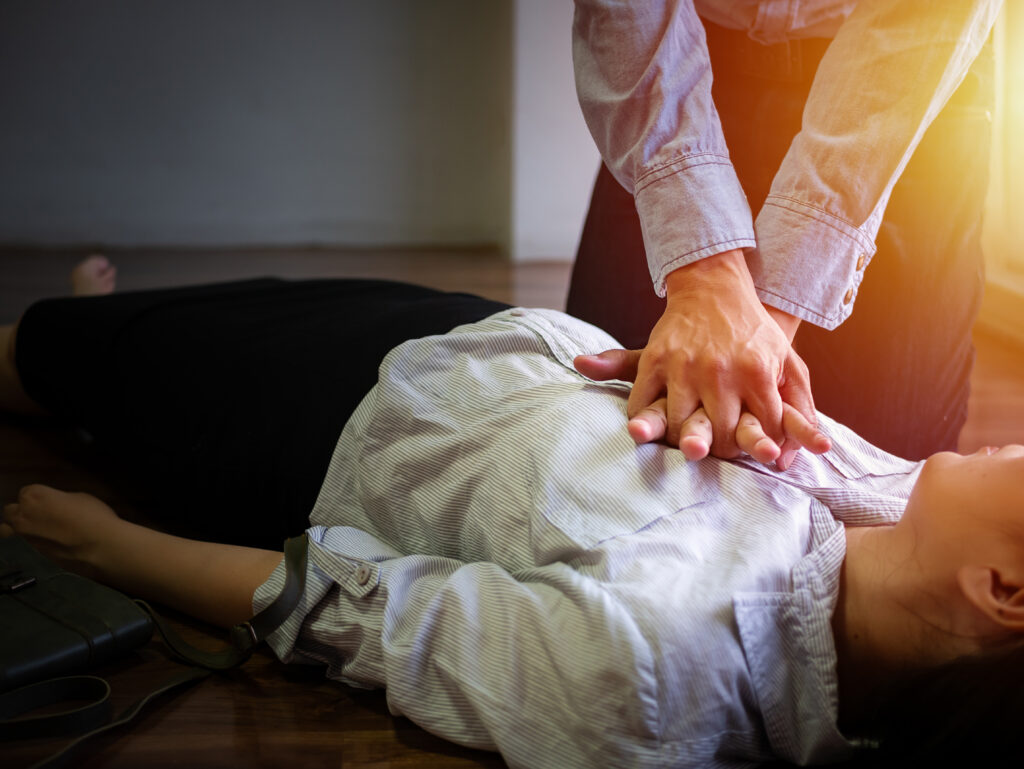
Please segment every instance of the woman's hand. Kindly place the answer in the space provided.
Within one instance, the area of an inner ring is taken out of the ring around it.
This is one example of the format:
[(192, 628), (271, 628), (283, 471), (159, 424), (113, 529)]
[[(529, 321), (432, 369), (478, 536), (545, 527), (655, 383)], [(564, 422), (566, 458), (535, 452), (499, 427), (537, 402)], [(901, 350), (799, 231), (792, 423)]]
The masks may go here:
[(42, 553), (65, 568), (96, 579), (101, 549), (110, 539), (114, 528), (124, 523), (110, 507), (92, 495), (81, 493), (68, 493), (38, 483), (21, 488), (17, 502), (4, 505), (0, 536), (20, 535)]

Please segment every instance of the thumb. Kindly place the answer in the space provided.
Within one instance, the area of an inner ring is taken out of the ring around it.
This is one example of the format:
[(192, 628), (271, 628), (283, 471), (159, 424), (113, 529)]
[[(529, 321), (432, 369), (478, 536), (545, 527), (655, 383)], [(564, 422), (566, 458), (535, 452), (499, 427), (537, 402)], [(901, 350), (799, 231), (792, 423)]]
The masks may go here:
[(633, 382), (637, 374), (637, 367), (643, 350), (610, 349), (597, 354), (577, 356), (574, 360), (574, 365), (577, 371), (584, 376), (597, 381), (616, 379)]
[(779, 384), (779, 393), (783, 401), (797, 410), (812, 427), (818, 423), (811, 389), (809, 373), (806, 366), (796, 353), (791, 349), (783, 364), (783, 369)]

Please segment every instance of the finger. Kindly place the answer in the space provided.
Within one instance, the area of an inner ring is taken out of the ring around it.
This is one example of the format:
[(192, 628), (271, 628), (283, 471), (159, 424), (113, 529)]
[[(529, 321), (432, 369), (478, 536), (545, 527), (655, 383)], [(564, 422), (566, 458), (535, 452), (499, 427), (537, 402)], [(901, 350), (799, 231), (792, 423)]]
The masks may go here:
[(597, 381), (616, 379), (633, 382), (636, 378), (639, 361), (643, 351), (639, 350), (611, 349), (592, 355), (577, 355), (573, 362), (577, 371), (584, 376)]
[(713, 436), (710, 453), (719, 458), (733, 458), (739, 455), (740, 450), (736, 443), (736, 429), (742, 409), (738, 395), (733, 392), (714, 391), (703, 399), (704, 408), (712, 424)]
[(816, 454), (824, 453), (831, 448), (831, 441), (816, 425), (809, 422), (802, 413), (789, 404), (784, 404), (784, 410), (783, 421), (788, 439), (796, 442), (802, 447), (807, 449)]
[(2, 521), (8, 523), (13, 520), (17, 513), (19, 508), (18, 503), (9, 503), (4, 505), (3, 510)]
[[(758, 424), (758, 428), (778, 446), (785, 440), (786, 435), (783, 423), (783, 399), (780, 394), (777, 382), (766, 380), (761, 385), (753, 389), (748, 388), (743, 400), (746, 405), (746, 411)], [(740, 443), (739, 436), (736, 443), (740, 448), (753, 456), (751, 452)], [(739, 423), (743, 422), (742, 414)]]
[(656, 371), (654, 366), (649, 365), (646, 359), (642, 358), (638, 364), (635, 380), (627, 402), (627, 415), (631, 419), (635, 416), (644, 408), (650, 405), (665, 393), (665, 382), (662, 376)]
[(781, 450), (777, 443), (765, 433), (759, 420), (749, 412), (744, 412), (741, 416), (736, 431), (736, 440), (738, 447), (756, 460), (766, 464), (775, 460), (781, 455)]
[[(670, 386), (668, 395), (667, 418), (668, 420), (665, 439), (670, 446), (680, 446), (683, 435), (684, 424), (689, 419), (700, 409), (700, 403), (697, 392), (684, 383), (675, 383)], [(704, 419), (706, 419), (703, 410), (701, 410)], [(706, 443), (710, 444), (710, 435)]]
[(700, 460), (708, 455), (713, 437), (712, 424), (703, 408), (697, 408), (683, 423), (681, 427), (681, 434), (678, 445), (683, 454), (690, 460)]
[(778, 390), (782, 400), (795, 408), (811, 426), (817, 426), (817, 416), (811, 391), (809, 372), (805, 364), (795, 351), (790, 350), (783, 364), (783, 369), (778, 385)]
[(7, 538), (14, 535), (15, 533), (13, 529), (9, 524), (5, 523), (0, 523), (0, 539)]
[(788, 437), (782, 447), (782, 453), (776, 463), (780, 470), (787, 470), (801, 446), (816, 454), (822, 454), (831, 449), (831, 440), (814, 425), (808, 422), (801, 413), (788, 404), (784, 404), (784, 423)]
[(636, 416), (629, 420), (627, 427), (630, 435), (637, 444), (641, 444), (660, 440), (665, 436), (667, 424), (666, 408), (667, 404), (666, 398), (662, 397), (640, 411)]

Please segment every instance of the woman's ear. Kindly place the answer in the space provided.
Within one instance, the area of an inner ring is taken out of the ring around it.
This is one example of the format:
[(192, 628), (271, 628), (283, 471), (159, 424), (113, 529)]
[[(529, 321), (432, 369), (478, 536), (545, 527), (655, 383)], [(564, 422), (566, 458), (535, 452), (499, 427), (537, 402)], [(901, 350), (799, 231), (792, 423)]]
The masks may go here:
[(985, 566), (963, 565), (957, 572), (957, 581), (961, 591), (970, 603), (988, 619), (1008, 630), (1024, 633), (1024, 586), (1016, 585), (1004, 580), (995, 568)]

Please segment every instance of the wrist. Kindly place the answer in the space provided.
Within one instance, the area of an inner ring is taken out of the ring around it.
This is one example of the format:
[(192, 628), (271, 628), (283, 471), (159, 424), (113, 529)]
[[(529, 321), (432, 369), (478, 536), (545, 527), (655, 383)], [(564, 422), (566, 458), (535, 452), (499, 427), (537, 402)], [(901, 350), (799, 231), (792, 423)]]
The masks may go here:
[(733, 249), (700, 259), (674, 270), (667, 275), (665, 281), (667, 296), (691, 290), (695, 284), (739, 280), (751, 281), (742, 249)]
[(787, 336), (791, 345), (802, 320), (801, 319), (765, 303), (764, 307), (766, 311)]

